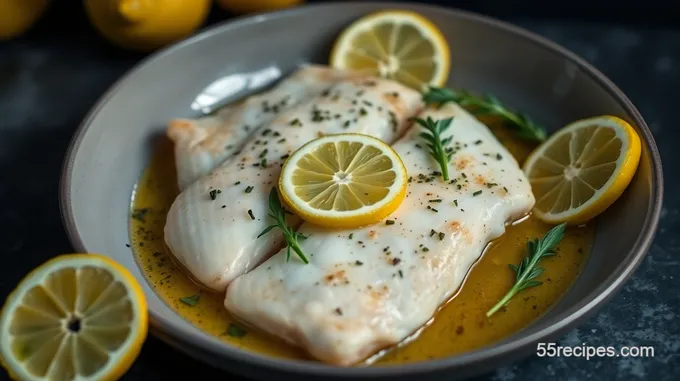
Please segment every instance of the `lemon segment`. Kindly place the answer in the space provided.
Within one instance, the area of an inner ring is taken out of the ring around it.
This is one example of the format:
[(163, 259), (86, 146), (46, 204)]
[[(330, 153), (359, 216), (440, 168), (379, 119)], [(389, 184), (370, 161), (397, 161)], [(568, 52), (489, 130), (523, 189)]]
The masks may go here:
[(8, 40), (20, 36), (32, 27), (41, 17), (50, 4), (50, 0), (4, 0), (0, 2), (0, 41)]
[(406, 169), (398, 155), (389, 145), (378, 139), (367, 135), (357, 134), (336, 134), (316, 139), (306, 144), (291, 155), (284, 164), (279, 182), (279, 191), (287, 207), (304, 220), (320, 226), (339, 228), (352, 228), (370, 225), (378, 222), (392, 213), (401, 203), (405, 197), (407, 181)]
[(638, 135), (632, 126), (622, 119), (612, 116), (599, 116), (573, 122), (553, 135), (536, 149), (526, 160), (523, 169), (531, 184), (536, 200), (534, 212), (541, 220), (550, 223), (561, 223), (580, 224), (592, 219), (604, 211), (619, 198), (632, 179), (637, 169), (641, 154), (641, 143)]
[(209, 0), (157, 0), (151, 1), (129, 0), (84, 0), (83, 2), (87, 17), (96, 30), (106, 39), (117, 46), (128, 49), (148, 52), (176, 42), (189, 36), (204, 23), (210, 11), (213, 2)]
[(450, 64), (450, 52), (448, 44), (438, 27), (428, 19), (414, 12), (397, 10), (389, 10), (370, 14), (354, 22), (343, 31), (337, 39), (331, 53), (331, 66), (340, 69), (360, 71), (398, 81), (417, 90), (426, 90), (427, 86), (444, 86), (448, 79)]
[(3, 366), (14, 379), (33, 380), (116, 380), (126, 372), (137, 357), (147, 334), (147, 304), (141, 287), (127, 270), (119, 264), (104, 256), (92, 254), (72, 254), (57, 257), (43, 264), (25, 277), (7, 299), (0, 314), (0, 323), (3, 334), (0, 340), (0, 359)]

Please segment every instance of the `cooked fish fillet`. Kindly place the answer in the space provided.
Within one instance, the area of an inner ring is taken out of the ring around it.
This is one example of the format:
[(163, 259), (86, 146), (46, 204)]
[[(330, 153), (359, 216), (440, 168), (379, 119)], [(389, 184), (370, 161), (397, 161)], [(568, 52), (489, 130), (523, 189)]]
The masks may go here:
[(436, 173), (440, 168), (419, 145), (423, 144), (418, 135), (420, 129), (415, 127), (393, 146), (404, 162), (411, 179), (407, 196), (396, 212), (388, 218), (395, 224), (383, 223), (357, 230), (329, 231), (305, 223), (298, 230), (309, 237), (300, 245), (311, 261), (308, 265), (293, 257), (288, 263), (282, 250), (249, 273), (236, 278), (227, 289), (225, 307), (241, 319), (289, 342), (304, 348), (314, 357), (332, 364), (347, 366), (362, 360), (383, 348), (402, 341), (431, 319), (437, 308), (450, 298), (459, 287), (473, 264), (478, 260), (487, 244), (504, 233), (506, 224), (528, 213), (535, 202), (529, 183), (515, 160), (485, 126), (457, 105), (448, 104), (439, 110), (427, 110), (423, 115), (438, 119), (455, 117), (445, 136), (453, 136), (454, 154), (450, 165), (452, 182), (447, 183)]
[[(409, 123), (408, 118), (417, 114), (422, 107), (420, 94), (395, 82), (366, 76), (342, 81), (328, 88), (315, 98), (283, 112), (267, 127), (257, 132), (236, 156), (192, 184), (177, 197), (169, 211), (165, 228), (165, 242), (176, 258), (198, 281), (215, 290), (224, 290), (229, 281), (253, 268), (282, 246), (280, 231), (274, 230), (259, 239), (257, 237), (270, 222), (268, 216), (268, 196), (272, 187), (276, 186), (284, 158), (305, 143), (324, 134), (351, 132), (368, 134), (391, 143), (401, 135)], [(292, 217), (290, 223), (296, 226), (300, 223)]]
[(317, 65), (307, 65), (302, 67), (268, 91), (249, 97), (242, 101), (222, 108), (213, 115), (194, 119), (175, 119), (170, 122), (166, 133), (174, 143), (179, 188), (182, 190), (195, 180), (208, 173), (218, 165), (238, 152), (257, 129), (269, 123), (285, 111), (320, 94), (323, 90), (340, 80), (360, 75)]

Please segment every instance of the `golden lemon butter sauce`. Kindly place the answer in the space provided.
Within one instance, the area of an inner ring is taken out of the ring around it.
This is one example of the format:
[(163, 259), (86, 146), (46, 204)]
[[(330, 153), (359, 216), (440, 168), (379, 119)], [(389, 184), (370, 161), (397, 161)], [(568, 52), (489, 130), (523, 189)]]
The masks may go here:
[[(445, 357), (479, 348), (503, 339), (527, 326), (557, 302), (577, 277), (590, 249), (595, 229), (588, 225), (568, 229), (557, 250), (557, 255), (542, 260), (540, 265), (546, 269), (540, 278), (545, 284), (520, 292), (506, 307), (488, 319), (484, 314), (513, 286), (515, 275), (507, 264), (518, 264), (526, 254), (526, 240), (542, 237), (551, 227), (530, 216), (508, 227), (506, 233), (488, 246), (484, 254), (467, 276), (464, 285), (453, 299), (440, 309), (432, 323), (422, 330), (417, 338), (387, 351), (375, 364), (390, 364), (421, 361)], [(286, 358), (308, 358), (301, 350), (289, 346), (266, 334), (231, 323), (233, 319), (223, 306), (224, 295), (204, 290), (193, 282), (174, 264), (164, 243), (163, 232), (167, 212), (178, 192), (174, 162), (172, 143), (165, 139), (160, 141), (150, 164), (138, 182), (132, 203), (131, 244), (140, 267), (157, 294), (183, 318), (206, 332), (242, 349), (267, 355)], [(521, 163), (533, 148), (531, 144), (514, 138), (509, 131), (489, 120), (485, 120), (500, 140)], [(191, 296), (200, 295), (197, 302)]]

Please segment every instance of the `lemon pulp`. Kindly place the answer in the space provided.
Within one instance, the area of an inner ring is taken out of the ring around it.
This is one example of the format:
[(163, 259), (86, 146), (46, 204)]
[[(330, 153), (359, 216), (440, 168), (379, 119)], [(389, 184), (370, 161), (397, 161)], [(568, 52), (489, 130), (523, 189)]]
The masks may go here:
[(398, 81), (415, 89), (424, 90), (428, 85), (443, 86), (449, 77), (450, 55), (448, 43), (437, 26), (424, 17), (414, 12), (393, 10), (370, 14), (358, 20), (345, 29), (337, 39), (331, 54), (331, 67), (361, 71)]
[(146, 303), (141, 288), (130, 274), (121, 266), (104, 257), (94, 255), (82, 254), (57, 257), (36, 269), (23, 280), (7, 301), (2, 312), (2, 328), (5, 333), (2, 338), (1, 355), (5, 368), (17, 378), (27, 380), (68, 380), (77, 378), (85, 380), (100, 380), (117, 379), (127, 370), (138, 354), (147, 332), (147, 318)]
[(639, 162), (641, 151), (641, 145), (637, 132), (626, 122), (613, 116), (601, 116), (578, 121), (567, 126), (548, 139), (527, 159), (524, 168), (536, 198), (535, 212), (539, 218), (551, 223), (567, 222), (572, 223), (582, 223), (593, 218), (610, 206), (623, 192), (632, 179)]
[(280, 190), (287, 205), (300, 217), (318, 225), (332, 227), (358, 227), (378, 222), (393, 212), (404, 199), (406, 184), (406, 171), (399, 157), (386, 143), (370, 136), (358, 134), (338, 134), (319, 138), (307, 144), (292, 154), (285, 164), (280, 179)]

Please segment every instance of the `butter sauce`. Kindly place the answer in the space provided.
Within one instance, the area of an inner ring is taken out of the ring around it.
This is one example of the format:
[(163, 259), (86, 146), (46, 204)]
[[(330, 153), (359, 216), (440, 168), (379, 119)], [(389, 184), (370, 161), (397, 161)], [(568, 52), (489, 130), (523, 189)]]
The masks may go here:
[[(526, 327), (552, 307), (575, 281), (588, 256), (595, 232), (592, 224), (568, 229), (554, 256), (541, 261), (545, 271), (540, 278), (545, 284), (524, 291), (518, 295), (503, 309), (488, 319), (485, 314), (506, 292), (513, 284), (515, 274), (508, 268), (508, 264), (517, 264), (526, 254), (526, 241), (542, 236), (552, 227), (529, 216), (507, 227), (505, 234), (490, 244), (482, 257), (471, 270), (463, 286), (452, 300), (442, 307), (430, 324), (404, 343), (388, 350), (373, 362), (375, 366), (423, 361), (445, 357), (477, 349), (497, 342)], [(159, 297), (187, 321), (211, 335), (242, 349), (281, 358), (307, 359), (304, 353), (262, 333), (246, 328), (235, 322), (223, 306), (224, 295), (208, 291), (195, 284), (174, 262), (164, 243), (163, 232), (167, 211), (178, 193), (172, 143), (163, 139), (159, 143), (153, 158), (137, 184), (133, 198), (130, 228), (131, 245), (139, 265), (146, 278)], [(521, 164), (530, 152), (531, 145), (512, 136), (512, 131), (502, 128), (495, 120), (483, 120)]]

